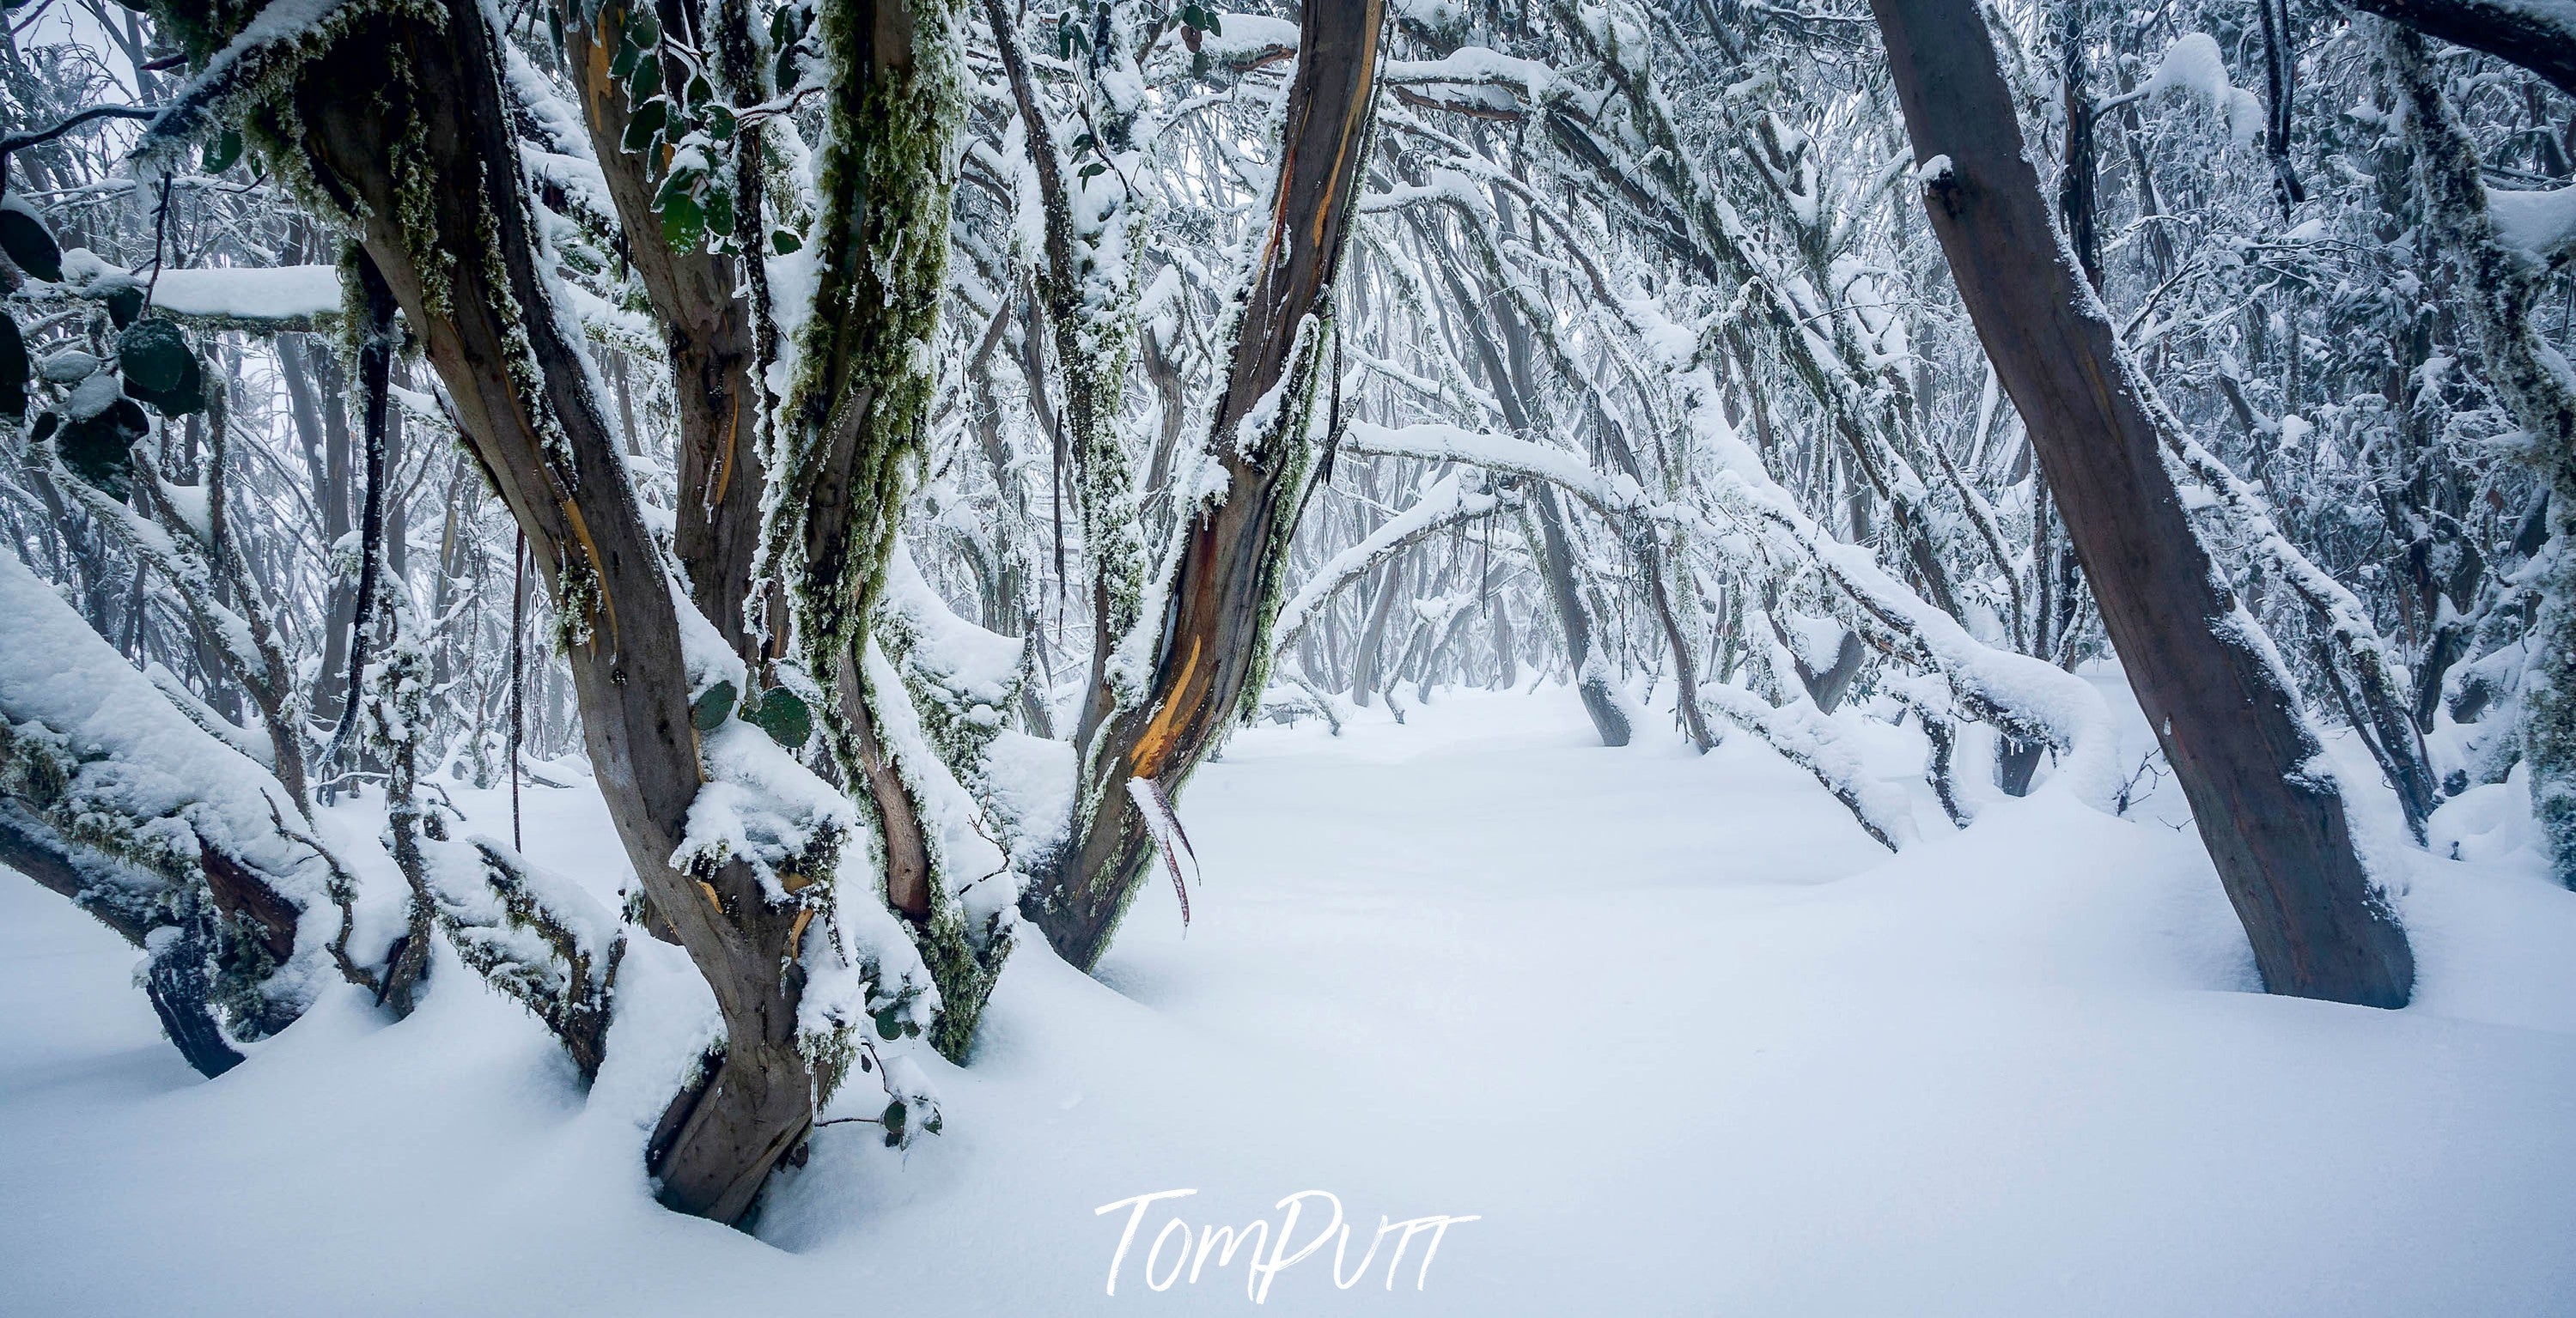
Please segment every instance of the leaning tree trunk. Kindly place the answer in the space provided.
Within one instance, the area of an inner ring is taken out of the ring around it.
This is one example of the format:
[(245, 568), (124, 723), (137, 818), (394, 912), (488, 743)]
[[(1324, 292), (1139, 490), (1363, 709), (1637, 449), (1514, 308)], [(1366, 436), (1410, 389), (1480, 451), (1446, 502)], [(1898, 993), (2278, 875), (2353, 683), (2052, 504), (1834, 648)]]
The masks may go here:
[(1050, 876), (1031, 886), (1022, 908), (1067, 960), (1088, 970), (1104, 949), (1152, 855), (1152, 838), (1127, 789), (1133, 778), (1160, 784), (1168, 797), (1212, 748), (1247, 696), (1256, 701), (1301, 492), (1312, 458), (1303, 433), (1330, 313), (1329, 296), (1357, 205), (1376, 77), (1384, 0), (1308, 0), (1302, 15), (1298, 62), (1286, 107), (1283, 149), (1268, 233), (1239, 313), (1225, 388), (1211, 419), (1209, 448), (1228, 474), (1225, 495), (1189, 516), (1162, 616), (1168, 621), (1143, 701), (1115, 711), (1081, 747), (1083, 775), (1072, 839)]
[(2115, 645), (2174, 771), (2271, 991), (2368, 1005), (2402, 1007), (2412, 990), (2413, 962), (2405, 936), (2357, 856), (2339, 787), (2316, 767), (2322, 750), (2279, 669), (2192, 530), (2169, 469), (2160, 425), (2173, 424), (2118, 347), (2108, 316), (2073, 264), (2027, 155), (2011, 95), (1974, 0), (1872, 0), (1925, 185), (1930, 218), (1987, 352), (2022, 417)]
[(1403, 583), (1406, 559), (1400, 556), (1386, 566), (1377, 592), (1372, 599), (1352, 655), (1352, 674), (1348, 695), (1354, 707), (1367, 708), (1379, 683), (1379, 656), (1387, 626), (1395, 605), (1406, 594)]
[(1531, 503), (1539, 534), (1531, 547), (1539, 561), (1541, 577), (1560, 622), (1573, 684), (1604, 746), (1626, 746), (1634, 735), (1627, 714), (1611, 690), (1608, 666), (1602, 654), (1588, 602), (1584, 599), (1574, 549), (1555, 489), (1541, 487), (1532, 492)]

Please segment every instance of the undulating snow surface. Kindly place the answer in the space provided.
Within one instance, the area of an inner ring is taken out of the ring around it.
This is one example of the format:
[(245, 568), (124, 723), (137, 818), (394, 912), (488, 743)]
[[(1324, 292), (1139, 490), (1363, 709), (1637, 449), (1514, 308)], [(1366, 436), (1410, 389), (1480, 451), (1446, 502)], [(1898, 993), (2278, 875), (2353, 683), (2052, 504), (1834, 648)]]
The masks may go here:
[[(119, 941), (31, 882), (0, 881), (0, 1310), (29, 1314), (1013, 1314), (1248, 1311), (1245, 1257), (1151, 1292), (1146, 1257), (1164, 1224), (1279, 1224), (1283, 1196), (1326, 1189), (1359, 1224), (1342, 1276), (1354, 1274), (1377, 1221), (1457, 1214), (1424, 1278), (1419, 1234), (1386, 1289), (1393, 1233), (1352, 1290), (1335, 1289), (1330, 1245), (1275, 1274), (1264, 1308), (1294, 1314), (2570, 1314), (2576, 1294), (2576, 898), (2539, 878), (2504, 787), (2465, 799), (2436, 821), (2436, 845), (2471, 861), (2420, 861), (2401, 902), (2423, 966), (2418, 1006), (2398, 1014), (2265, 997), (2195, 838), (2086, 810), (2061, 793), (1993, 800), (1964, 835), (1939, 827), (1891, 860), (1810, 779), (1739, 734), (1703, 760), (1670, 745), (1601, 749), (1567, 691), (1443, 697), (1399, 727), (1372, 710), (1336, 740), (1317, 727), (1244, 733), (1179, 802), (1207, 876), (1185, 936), (1169, 888), (1148, 890), (1095, 984), (1030, 944), (1010, 963), (970, 1070), (934, 1067), (948, 1130), (900, 1159), (858, 1124), (821, 1131), (810, 1164), (776, 1189), (757, 1239), (657, 1210), (638, 1167), (639, 1132), (582, 1099), (548, 1037), (450, 961), (418, 1015), (392, 1027), (344, 989), (223, 1079), (200, 1083), (160, 1036)], [(529, 787), (528, 854), (607, 895), (620, 852), (587, 792)], [(1151, 1207), (1105, 1296), (1131, 1195), (1196, 1190)], [(479, 830), (507, 835), (505, 797), (460, 792)], [(372, 828), (362, 804), (326, 822), (351, 842)], [(1302, 1207), (1292, 1256), (1329, 1214), (1320, 1197)]]

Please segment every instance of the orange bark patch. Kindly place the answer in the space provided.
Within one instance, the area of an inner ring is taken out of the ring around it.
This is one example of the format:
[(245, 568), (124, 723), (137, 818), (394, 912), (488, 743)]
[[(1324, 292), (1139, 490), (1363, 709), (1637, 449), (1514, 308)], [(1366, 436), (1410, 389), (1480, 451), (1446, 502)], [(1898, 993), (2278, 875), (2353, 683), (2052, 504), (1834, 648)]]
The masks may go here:
[(1189, 702), (1184, 699), (1197, 672), (1204, 642), (1201, 638), (1192, 637), (1188, 654), (1168, 697), (1164, 700), (1140, 737), (1130, 759), (1130, 774), (1151, 779), (1157, 778), (1178, 737)]

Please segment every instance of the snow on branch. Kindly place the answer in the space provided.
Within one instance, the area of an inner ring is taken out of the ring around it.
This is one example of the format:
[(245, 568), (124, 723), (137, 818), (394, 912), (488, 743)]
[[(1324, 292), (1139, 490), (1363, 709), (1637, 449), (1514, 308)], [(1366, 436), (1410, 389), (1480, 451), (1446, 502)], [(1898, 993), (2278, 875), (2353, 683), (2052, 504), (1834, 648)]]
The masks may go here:
[(1702, 688), (1702, 699), (1708, 707), (1755, 736), (1786, 759), (1804, 769), (1851, 812), (1858, 825), (1876, 842), (1894, 852), (1915, 838), (1916, 831), (1902, 795), (1867, 775), (1858, 753), (1824, 713), (1802, 697), (1788, 705), (1773, 707), (1741, 687), (1720, 684)]
[(2058, 778), (2087, 804), (2106, 805), (2117, 792), (2116, 731), (2107, 705), (2091, 684), (2043, 660), (1997, 649), (1975, 639), (1956, 619), (1927, 602), (1882, 567), (1869, 549), (1835, 540), (1772, 483), (1748, 450), (1735, 455), (1713, 485), (1724, 507), (1746, 523), (1765, 528), (1807, 557), (1879, 632), (1882, 646), (1947, 681), (1962, 708), (2017, 735), (2045, 740), (2062, 755)]
[(1593, 469), (1579, 453), (1506, 435), (1473, 431), (1438, 421), (1394, 428), (1356, 420), (1350, 424), (1343, 445), (1348, 451), (1371, 456), (1389, 456), (1460, 462), (1498, 472), (1544, 480), (1564, 489), (1606, 513), (1653, 512), (1640, 487), (1623, 475), (1606, 475)]
[(2218, 42), (2205, 32), (2189, 32), (2171, 42), (2153, 75), (2129, 92), (2097, 102), (2097, 115), (2165, 92), (2181, 92), (2219, 114), (2231, 140), (2239, 144), (2251, 143), (2262, 132), (2264, 111), (2261, 101), (2248, 91), (2231, 85)]
[(250, 19), (226, 46), (211, 55), (187, 86), (149, 123), (132, 154), (145, 167), (174, 156), (181, 144), (219, 119), (227, 119), (241, 102), (258, 99), (355, 21), (370, 12), (370, 6), (351, 0), (273, 0)]
[[(1282, 649), (1300, 634), (1317, 611), (1339, 591), (1389, 557), (1443, 529), (1481, 517), (1504, 506), (1504, 498), (1492, 492), (1467, 490), (1456, 473), (1442, 476), (1406, 510), (1387, 521), (1360, 542), (1336, 554), (1313, 573), (1279, 613), (1272, 630), (1274, 650)], [(1354, 433), (1365, 423), (1352, 423)]]
[[(239, 1041), (263, 1038), (296, 1019), (335, 973), (370, 989), (397, 922), (385, 918), (388, 902), (298, 825), (299, 806), (264, 768), (196, 726), (10, 552), (0, 558), (0, 725), (0, 811), (22, 839), (49, 846), (80, 885), (64, 894), (131, 938), (139, 930), (159, 956), (181, 946), (196, 948), (214, 1007), (222, 1011), (224, 1033)], [(175, 943), (151, 937), (163, 928), (182, 931)]]
[(2576, 256), (2576, 186), (2546, 190), (2487, 190), (2486, 201), (2495, 241), (2529, 252), (2546, 268), (2555, 269)]
[[(202, 329), (236, 329), (259, 333), (322, 330), (340, 321), (344, 299), (338, 269), (328, 264), (273, 267), (207, 267), (162, 270), (150, 283), (152, 310)], [(63, 281), (50, 285), (32, 285), (19, 298), (40, 305), (69, 298), (102, 301), (117, 295), (141, 296), (150, 272), (130, 271), (77, 246), (62, 253)]]
[(616, 916), (575, 884), (533, 866), (495, 839), (477, 837), (463, 841), (422, 838), (419, 846), (438, 923), (462, 959), (501, 992), (524, 1005), (557, 1036), (585, 1078), (596, 1076), (603, 1059), (618, 968), (625, 952), (625, 934)]

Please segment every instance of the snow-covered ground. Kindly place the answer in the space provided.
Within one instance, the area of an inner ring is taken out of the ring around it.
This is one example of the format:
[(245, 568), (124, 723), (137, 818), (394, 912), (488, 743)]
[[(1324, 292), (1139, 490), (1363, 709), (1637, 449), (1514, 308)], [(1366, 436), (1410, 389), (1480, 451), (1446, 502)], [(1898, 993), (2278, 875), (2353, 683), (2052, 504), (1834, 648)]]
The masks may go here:
[[(2470, 862), (2418, 860), (2402, 904), (2423, 966), (2418, 1006), (2394, 1014), (2247, 993), (2250, 961), (2195, 839), (2161, 823), (2113, 820), (2054, 796), (1983, 800), (1979, 824), (1888, 857), (1805, 777), (1740, 736), (1703, 759), (1666, 744), (1603, 750), (1569, 694), (1445, 696), (1400, 727), (1371, 712), (1337, 740), (1316, 727), (1244, 733), (1180, 802), (1207, 875), (1186, 934), (1167, 887), (1146, 893), (1096, 983), (1029, 945), (1010, 963), (970, 1069), (934, 1066), (948, 1131), (899, 1158), (861, 1125), (828, 1128), (769, 1203), (758, 1239), (657, 1210), (638, 1167), (638, 1131), (585, 1101), (541, 1029), (450, 962), (418, 1015), (394, 1026), (342, 992), (222, 1080), (200, 1083), (161, 1038), (117, 939), (23, 879), (0, 884), (0, 1311), (29, 1314), (796, 1313), (947, 1315), (1243, 1311), (1246, 1259), (1150, 1291), (1147, 1256), (1164, 1225), (1279, 1224), (1286, 1195), (1330, 1190), (1358, 1229), (1341, 1274), (1352, 1277), (1378, 1221), (1456, 1215), (1425, 1277), (1420, 1233), (1387, 1287), (1393, 1233), (1353, 1289), (1335, 1288), (1331, 1246), (1275, 1274), (1265, 1308), (1295, 1314), (2571, 1314), (2576, 1298), (2576, 898), (2537, 877), (2500, 787), (2451, 806), (2436, 827)], [(595, 798), (530, 788), (530, 855), (607, 891), (617, 851)], [(1182, 1189), (1147, 1210), (1107, 1296), (1130, 1196)], [(507, 834), (499, 797), (463, 795), (480, 829)], [(1330, 1213), (1320, 1196), (1302, 1206), (1292, 1255)]]

